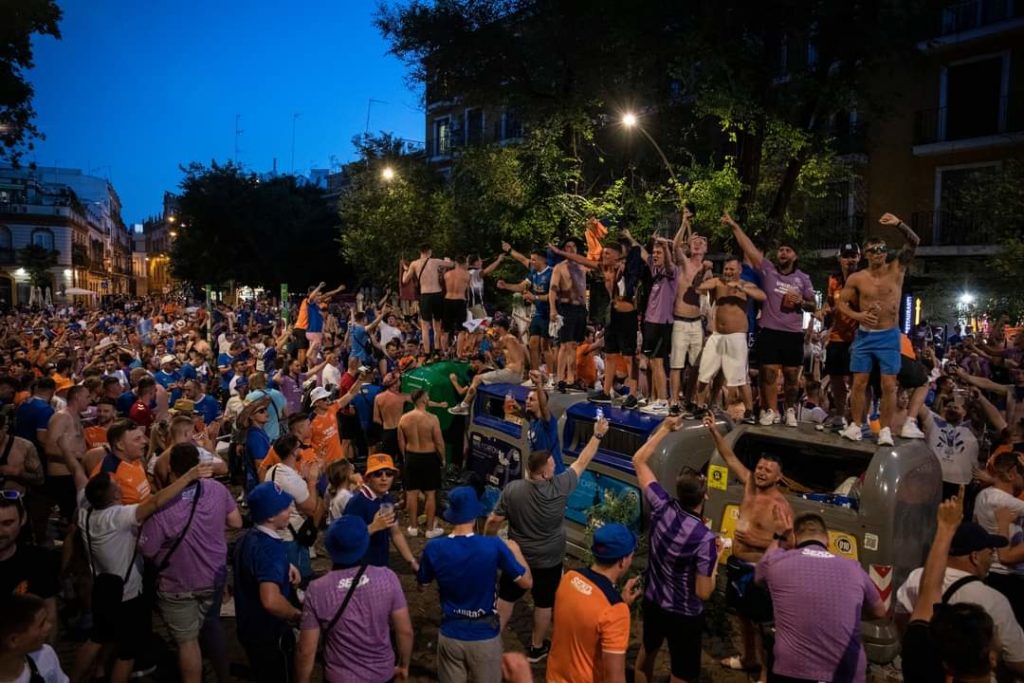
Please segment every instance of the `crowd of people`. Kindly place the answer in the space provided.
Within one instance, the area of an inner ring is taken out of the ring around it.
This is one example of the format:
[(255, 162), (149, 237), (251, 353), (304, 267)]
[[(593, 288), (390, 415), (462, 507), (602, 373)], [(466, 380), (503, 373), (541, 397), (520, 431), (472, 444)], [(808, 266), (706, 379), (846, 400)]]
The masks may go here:
[[(768, 456), (744, 464), (720, 435), (716, 416), (767, 428), (828, 430), (849, 441), (894, 446), (896, 437), (923, 440), (941, 465), (944, 495), (927, 561), (898, 588), (896, 612), (907, 622), (902, 664), (907, 681), (1024, 676), (1024, 331), (1008, 337), (1008, 319), (952, 333), (941, 344), (924, 329), (905, 336), (899, 329), (900, 292), (918, 240), (912, 229), (890, 213), (881, 217), (880, 238), (843, 246), (820, 299), (792, 244), (779, 244), (770, 259), (727, 213), (722, 218), (741, 255), (708, 260), (708, 239), (692, 231), (688, 211), (676, 236), (639, 242), (625, 229), (612, 238), (598, 220), (588, 222), (583, 236), (520, 252), (507, 242), (487, 266), (478, 255), (436, 258), (428, 245), (400, 269), (395, 296), (313, 287), (294, 305), (261, 300), (207, 306), (182, 295), (7, 311), (0, 334), (0, 681), (124, 681), (158, 666), (182, 681), (200, 681), (206, 668), (219, 680), (406, 681), (423, 617), (410, 610), (399, 573), (438, 590), (435, 673), (441, 681), (533, 680), (567, 682), (656, 680), (656, 659), (666, 642), (672, 682), (700, 677), (706, 604), (715, 592), (724, 553), (726, 602), (739, 619), (739, 653), (719, 664), (773, 681), (864, 681), (860, 618), (884, 618), (889, 612), (861, 565), (829, 552), (829, 528), (818, 514), (794, 515), (783, 489), (782, 464)], [(587, 391), (587, 400), (660, 416), (661, 425), (631, 458), (642, 497), (647, 550), (642, 579), (632, 567), (638, 531), (611, 521), (594, 529), (589, 565), (567, 558), (565, 509), (610, 427), (602, 416), (578, 457), (566, 465), (548, 399), (553, 392)], [(465, 423), (443, 431), (437, 412), (469, 415), (481, 384), (529, 385), (524, 406), (507, 397), (506, 413), (530, 426), (523, 479), (509, 482), (493, 501), (464, 466)], [(702, 514), (708, 491), (704, 473), (684, 467), (667, 491), (648, 462), (666, 435), (699, 418), (745, 494), (733, 539), (712, 532)], [(469, 377), (449, 376), (455, 404), (434, 401), (425, 389), (403, 392), (403, 374), (450, 358), (467, 363)], [(505, 652), (502, 632), (529, 591), (533, 626), (521, 652)], [(232, 616), (247, 666), (240, 674), (221, 616)], [(636, 618), (641, 620), (638, 655), (628, 658)]]

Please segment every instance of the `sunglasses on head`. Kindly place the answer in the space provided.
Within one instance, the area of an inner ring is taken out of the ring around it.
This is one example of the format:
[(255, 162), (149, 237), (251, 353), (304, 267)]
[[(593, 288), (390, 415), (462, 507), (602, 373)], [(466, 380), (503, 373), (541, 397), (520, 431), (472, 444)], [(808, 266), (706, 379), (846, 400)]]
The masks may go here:
[(372, 478), (387, 477), (394, 477), (395, 473), (391, 470), (385, 470), (387, 469), (375, 471), (367, 476)]

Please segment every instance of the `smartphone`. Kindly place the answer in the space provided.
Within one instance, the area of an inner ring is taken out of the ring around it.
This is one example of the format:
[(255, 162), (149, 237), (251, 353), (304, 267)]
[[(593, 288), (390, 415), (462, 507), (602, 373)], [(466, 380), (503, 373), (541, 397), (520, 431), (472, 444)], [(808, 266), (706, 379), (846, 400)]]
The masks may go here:
[(369, 367), (364, 365), (360, 365), (357, 371), (361, 374), (365, 374), (369, 372), (370, 368)]

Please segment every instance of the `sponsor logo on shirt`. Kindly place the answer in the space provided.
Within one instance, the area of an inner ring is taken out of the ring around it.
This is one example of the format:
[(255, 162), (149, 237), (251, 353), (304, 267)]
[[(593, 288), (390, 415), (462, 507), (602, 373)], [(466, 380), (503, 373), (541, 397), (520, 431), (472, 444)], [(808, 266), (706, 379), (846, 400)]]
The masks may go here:
[[(343, 578), (338, 581), (337, 588), (341, 590), (348, 590), (352, 584), (353, 577), (346, 578)], [(370, 583), (370, 578), (365, 574), (360, 578), (359, 587), (362, 587)]]
[(593, 592), (593, 587), (588, 583), (578, 576), (574, 576), (571, 580), (572, 587), (579, 592), (584, 595), (590, 596)]

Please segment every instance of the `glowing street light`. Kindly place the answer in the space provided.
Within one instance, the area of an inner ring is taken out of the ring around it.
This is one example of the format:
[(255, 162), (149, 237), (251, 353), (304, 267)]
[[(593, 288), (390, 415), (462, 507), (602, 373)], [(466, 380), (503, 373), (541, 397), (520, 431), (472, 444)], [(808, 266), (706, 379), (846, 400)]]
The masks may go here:
[(636, 116), (632, 113), (625, 113), (622, 118), (622, 123), (626, 128), (631, 128), (637, 124), (637, 120)]
[(173, 215), (171, 215), (167, 217), (168, 222), (172, 223), (176, 222), (176, 217)]
[(385, 166), (381, 172), (381, 176), (384, 181), (389, 181), (393, 180), (396, 174), (393, 168), (389, 166)]
[(959, 304), (966, 306), (973, 304), (975, 301), (975, 296), (969, 292), (965, 292), (960, 295), (959, 300)]

